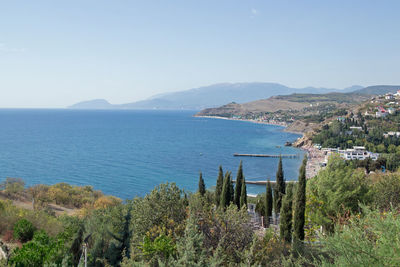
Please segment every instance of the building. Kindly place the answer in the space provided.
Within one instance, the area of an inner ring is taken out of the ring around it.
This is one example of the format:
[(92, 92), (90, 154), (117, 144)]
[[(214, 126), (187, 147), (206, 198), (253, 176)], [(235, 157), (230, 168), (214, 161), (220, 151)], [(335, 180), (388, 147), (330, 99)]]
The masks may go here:
[(395, 114), (396, 113), (396, 109), (395, 109), (391, 107), (387, 109), (388, 113), (391, 114)]
[(381, 106), (377, 107), (378, 111), (377, 111), (375, 116), (377, 117), (375, 118), (383, 118), (387, 116), (388, 114), (388, 112), (382, 107)]
[(385, 99), (388, 100), (393, 100), (395, 98), (393, 94), (389, 93), (385, 95)]
[(379, 156), (379, 154), (377, 153), (373, 153), (366, 150), (365, 147), (361, 146), (354, 146), (353, 149), (339, 150), (339, 155), (346, 160), (364, 160), (368, 158), (370, 158), (373, 160), (377, 160)]
[(399, 138), (400, 136), (400, 132), (395, 132), (391, 131), (387, 133), (385, 133), (382, 135), (386, 138), (390, 137), (394, 137)]

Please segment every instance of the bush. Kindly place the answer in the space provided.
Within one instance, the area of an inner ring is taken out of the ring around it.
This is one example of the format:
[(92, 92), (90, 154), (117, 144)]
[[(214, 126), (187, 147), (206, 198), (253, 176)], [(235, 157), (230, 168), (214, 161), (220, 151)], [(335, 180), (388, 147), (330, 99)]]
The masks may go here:
[(16, 239), (22, 242), (26, 242), (32, 239), (33, 236), (36, 229), (31, 222), (25, 219), (20, 219), (22, 220), (17, 221), (14, 226), (14, 232), (13, 234), (15, 239)]

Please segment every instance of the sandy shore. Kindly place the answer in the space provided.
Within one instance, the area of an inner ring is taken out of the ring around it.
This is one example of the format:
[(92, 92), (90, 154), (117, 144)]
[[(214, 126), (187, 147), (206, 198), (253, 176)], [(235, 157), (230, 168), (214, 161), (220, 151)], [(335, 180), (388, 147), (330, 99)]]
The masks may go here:
[(306, 175), (307, 179), (308, 179), (312, 178), (317, 175), (321, 168), (322, 168), (320, 164), (321, 163), (325, 160), (325, 157), (324, 152), (318, 149), (311, 146), (304, 146), (300, 148), (307, 152), (308, 159), (307, 162), (306, 171)]

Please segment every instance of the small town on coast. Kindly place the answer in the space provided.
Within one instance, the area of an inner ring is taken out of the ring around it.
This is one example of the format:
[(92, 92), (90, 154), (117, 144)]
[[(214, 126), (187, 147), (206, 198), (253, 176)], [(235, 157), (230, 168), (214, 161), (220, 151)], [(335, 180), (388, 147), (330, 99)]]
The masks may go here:
[(2, 1), (0, 9), (0, 170), (0, 267), (292, 267), (391, 267), (400, 266), (400, 42), (400, 1), (345, 1), (226, 1), (205, 0), (199, 1), (92, 1), (67, 1)]

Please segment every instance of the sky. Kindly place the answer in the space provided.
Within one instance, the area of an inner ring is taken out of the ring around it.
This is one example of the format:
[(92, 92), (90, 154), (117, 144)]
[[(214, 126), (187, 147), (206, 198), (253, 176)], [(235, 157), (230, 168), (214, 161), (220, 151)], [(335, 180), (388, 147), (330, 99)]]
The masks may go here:
[(341, 88), (353, 85), (400, 84), (400, 1), (337, 0), (333, 1), (308, 0), (278, 1), (231, 0), (133, 1), (124, 0), (11, 1), (0, 0), (0, 107), (60, 108), (85, 100), (103, 98), (114, 104), (131, 102), (144, 99), (155, 94), (177, 91), (223, 82), (276, 82), (293, 87), (314, 86), (318, 87)]

